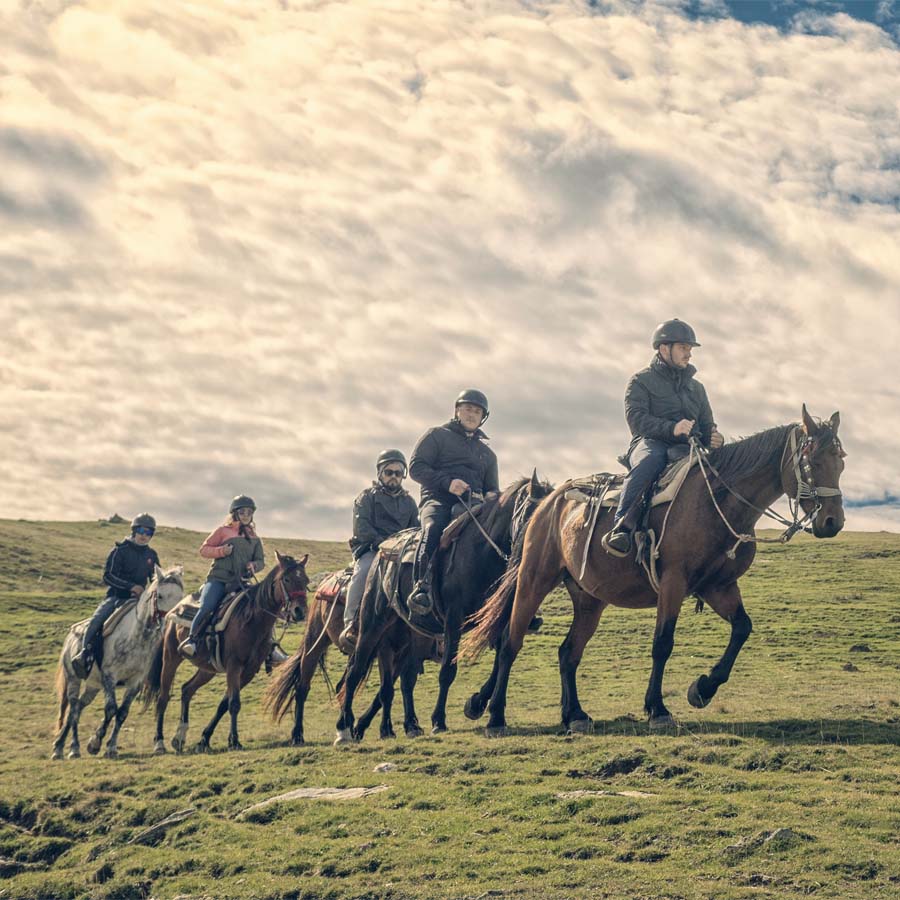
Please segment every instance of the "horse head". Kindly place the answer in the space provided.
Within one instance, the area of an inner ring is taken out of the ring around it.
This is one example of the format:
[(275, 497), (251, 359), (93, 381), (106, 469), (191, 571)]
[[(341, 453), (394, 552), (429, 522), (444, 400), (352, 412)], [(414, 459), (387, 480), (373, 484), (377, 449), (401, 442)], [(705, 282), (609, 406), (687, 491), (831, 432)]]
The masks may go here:
[(297, 622), (303, 621), (307, 614), (307, 591), (310, 580), (305, 568), (308, 557), (307, 553), (302, 559), (297, 560), (286, 554), (280, 554), (276, 549), (277, 568), (276, 581), (280, 586), (282, 598), (282, 604), (286, 617)]
[(535, 468), (530, 479), (523, 479), (508, 488), (500, 498), (499, 505), (503, 509), (511, 506), (510, 517), (501, 519), (503, 523), (502, 530), (509, 536), (510, 546), (514, 546), (524, 533), (525, 527), (540, 502), (552, 492), (553, 488), (549, 483), (540, 481)]
[(164, 571), (157, 565), (155, 569), (156, 609), (158, 613), (165, 614), (175, 607), (183, 598), (183, 567), (179, 565)]
[(824, 538), (833, 537), (841, 531), (844, 525), (844, 515), (839, 480), (844, 467), (843, 459), (846, 455), (838, 437), (840, 415), (836, 411), (827, 421), (817, 422), (808, 412), (804, 403), (802, 410), (802, 423), (799, 427), (801, 435), (791, 459), (786, 461), (782, 474), (784, 491), (790, 497), (798, 497), (800, 505), (806, 514), (812, 516), (812, 531), (815, 537)]

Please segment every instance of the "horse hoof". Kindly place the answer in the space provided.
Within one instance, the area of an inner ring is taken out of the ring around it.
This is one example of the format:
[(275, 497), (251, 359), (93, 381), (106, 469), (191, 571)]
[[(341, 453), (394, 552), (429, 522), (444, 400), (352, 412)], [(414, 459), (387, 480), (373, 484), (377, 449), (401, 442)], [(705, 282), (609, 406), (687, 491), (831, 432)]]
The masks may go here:
[(233, 742), (229, 741), (228, 747), (229, 751), (243, 751), (244, 747), (239, 741)]
[(93, 737), (89, 742), (86, 748), (89, 754), (94, 755), (98, 754), (100, 749), (101, 745), (100, 741)]
[(201, 740), (194, 746), (193, 751), (194, 753), (201, 754), (208, 753), (210, 750), (210, 746), (208, 742)]
[(473, 694), (466, 702), (464, 706), (464, 713), (467, 718), (471, 720), (477, 720), (484, 714), (484, 706), (479, 703), (479, 694)]
[(408, 738), (416, 738), (421, 737), (424, 733), (423, 729), (419, 725), (416, 725), (405, 728), (405, 733)]
[(569, 722), (567, 729), (567, 734), (593, 734), (594, 730), (594, 721), (589, 717), (573, 720)]
[(106, 753), (105, 751), (104, 757), (108, 759), (114, 759), (118, 758), (118, 752), (116, 748), (107, 748)]
[(49, 758), (52, 760), (60, 760), (63, 758), (63, 754), (61, 748), (54, 748)]
[(176, 753), (182, 753), (184, 749), (185, 743), (183, 739), (173, 738), (171, 744)]
[(492, 726), (488, 725), (485, 729), (485, 736), (488, 738), (499, 738), (507, 736), (509, 732), (506, 725)]
[(350, 729), (344, 729), (337, 731), (336, 737), (333, 743), (333, 747), (340, 747), (352, 745), (355, 742), (354, 737)]
[(700, 680), (699, 678), (691, 684), (687, 693), (687, 698), (691, 706), (700, 709), (705, 707), (710, 703), (711, 698), (708, 699), (703, 697), (699, 690), (699, 684)]
[(670, 715), (652, 717), (649, 722), (649, 727), (652, 732), (674, 732), (677, 728), (676, 720)]
[(303, 735), (299, 736), (292, 737), (290, 744), (292, 746), (304, 746), (305, 742)]
[(435, 735), (444, 733), (448, 732), (448, 727), (444, 724), (434, 724), (432, 728), (432, 734)]
[(67, 755), (68, 759), (77, 759), (81, 757), (80, 749), (76, 747), (71, 749)]
[[(380, 739), (385, 740), (392, 740), (396, 739), (396, 733), (392, 730), (390, 731), (380, 733)], [(362, 739), (360, 735), (355, 735), (356, 740), (360, 740)]]
[(167, 750), (165, 746), (164, 741), (162, 739), (155, 741), (154, 748), (154, 755), (163, 755), (167, 753)]

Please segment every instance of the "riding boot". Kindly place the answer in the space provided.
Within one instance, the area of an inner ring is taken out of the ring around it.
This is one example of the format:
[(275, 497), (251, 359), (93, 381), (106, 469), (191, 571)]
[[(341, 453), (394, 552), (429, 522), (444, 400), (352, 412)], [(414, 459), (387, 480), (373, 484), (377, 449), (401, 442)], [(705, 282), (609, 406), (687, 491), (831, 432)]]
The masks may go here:
[(612, 556), (623, 558), (627, 556), (631, 548), (632, 539), (631, 532), (622, 522), (615, 524), (613, 528), (602, 537), (601, 542), (602, 547)]
[(181, 655), (190, 658), (196, 655), (198, 649), (197, 644), (199, 636), (201, 635), (211, 617), (210, 613), (204, 614), (202, 610), (197, 613), (192, 622), (188, 637), (179, 645), (178, 650)]
[(433, 606), (432, 590), (433, 574), (433, 561), (429, 560), (422, 576), (417, 582), (407, 600), (407, 604), (411, 613), (417, 614), (421, 616), (430, 616)]
[(355, 616), (343, 629), (338, 639), (338, 646), (341, 651), (350, 656), (354, 652), (358, 638), (358, 621)]
[(85, 644), (77, 655), (71, 658), (71, 665), (74, 672), (80, 680), (86, 680), (90, 673), (94, 662), (93, 653), (91, 647)]
[(266, 674), (270, 674), (273, 668), (281, 665), (290, 658), (281, 648), (277, 641), (273, 641), (273, 643), (265, 662), (265, 668)]

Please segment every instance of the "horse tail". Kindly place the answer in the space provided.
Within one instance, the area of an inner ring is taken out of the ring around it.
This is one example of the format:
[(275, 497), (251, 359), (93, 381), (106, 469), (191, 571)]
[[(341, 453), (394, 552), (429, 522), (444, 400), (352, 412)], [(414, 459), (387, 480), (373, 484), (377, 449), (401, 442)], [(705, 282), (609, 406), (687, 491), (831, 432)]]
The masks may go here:
[(263, 707), (271, 716), (273, 721), (279, 722), (292, 707), (296, 691), (300, 681), (305, 650), (305, 645), (302, 650), (294, 654), (277, 669), (270, 684), (263, 695)]
[(63, 649), (58, 664), (55, 681), (55, 689), (59, 705), (59, 713), (58, 717), (57, 730), (61, 729), (64, 723), (69, 701), (68, 701), (67, 678), (64, 663), (64, 659), (65, 649)]
[(171, 626), (167, 625), (163, 635), (163, 639), (159, 642), (152, 658), (149, 670), (145, 679), (141, 695), (141, 699), (145, 709), (155, 702), (159, 695), (161, 688), (161, 681), (165, 644), (169, 634), (169, 630)]

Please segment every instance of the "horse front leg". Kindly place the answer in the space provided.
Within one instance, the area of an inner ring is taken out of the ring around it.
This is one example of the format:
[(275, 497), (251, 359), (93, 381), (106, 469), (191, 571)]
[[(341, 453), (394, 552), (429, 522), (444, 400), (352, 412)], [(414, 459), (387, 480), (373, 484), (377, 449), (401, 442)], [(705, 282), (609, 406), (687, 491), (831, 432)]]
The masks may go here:
[(682, 576), (674, 575), (668, 578), (664, 575), (660, 584), (657, 607), (657, 618), (652, 647), (652, 667), (644, 704), (651, 729), (664, 730), (675, 726), (675, 721), (663, 702), (662, 685), (665, 667), (674, 647), (674, 637), (677, 621), (686, 592), (686, 582)]
[(726, 587), (704, 593), (703, 598), (717, 614), (731, 625), (731, 634), (729, 642), (720, 660), (713, 666), (708, 675), (701, 675), (692, 684), (688, 690), (688, 701), (696, 708), (702, 708), (708, 705), (721, 685), (728, 681), (734, 664), (739, 653), (752, 631), (752, 622), (744, 608), (739, 587), (736, 583)]
[(115, 692), (115, 681), (105, 673), (101, 672), (101, 682), (105, 696), (104, 715), (101, 723), (87, 745), (87, 749), (90, 754), (95, 755), (99, 752), (109, 724), (115, 717), (117, 713), (117, 704)]
[(404, 728), (406, 736), (412, 738), (419, 737), (424, 733), (417, 719), (414, 702), (414, 692), (418, 677), (421, 663), (418, 657), (413, 653), (412, 648), (400, 672), (401, 691), (404, 705)]
[(363, 631), (357, 643), (357, 648), (348, 661), (341, 693), (341, 714), (336, 725), (336, 736), (333, 746), (338, 747), (353, 742), (354, 715), (352, 709), (353, 699), (357, 688), (368, 672), (372, 659), (388, 627), (396, 617), (392, 613), (388, 621), (375, 630)]
[(226, 671), (229, 698), (228, 709), (230, 716), (230, 727), (228, 745), (229, 750), (244, 750), (239, 740), (238, 729), (238, 717), (241, 706), (241, 688), (245, 682), (242, 676), (242, 669), (236, 665)]
[(572, 579), (567, 577), (566, 586), (573, 601), (574, 617), (567, 636), (559, 648), (558, 655), (561, 684), (561, 717), (563, 727), (570, 733), (590, 733), (593, 729), (593, 720), (581, 707), (577, 692), (576, 673), (587, 644), (596, 631), (604, 606), (600, 601), (580, 588)]
[(352, 733), (355, 741), (361, 741), (378, 711), (383, 710), (380, 732), (380, 738), (385, 739), (395, 738), (391, 717), (391, 706), (393, 697), (392, 674), (391, 668), (392, 662), (392, 655), (382, 646), (379, 650), (378, 656), (379, 672), (379, 689), (368, 708), (353, 725)]
[(130, 707), (134, 699), (140, 691), (140, 682), (127, 688), (124, 698), (116, 713), (114, 729), (107, 743), (107, 748), (104, 754), (106, 758), (117, 758), (118, 754), (117, 743), (120, 730), (129, 713)]
[(449, 615), (445, 625), (444, 640), (444, 648), (439, 675), (439, 692), (431, 717), (433, 734), (447, 732), (446, 715), (446, 708), (449, 690), (455, 680), (458, 670), (456, 661), (460, 640), (461, 629), (460, 624), (456, 616), (451, 619)]
[(189, 721), (189, 711), (192, 698), (198, 689), (214, 677), (213, 673), (198, 669), (192, 677), (182, 686), (181, 695), (181, 714), (179, 724), (172, 741), (172, 746), (179, 754), (184, 750)]
[[(170, 626), (165, 629), (162, 646), (158, 652), (162, 654), (159, 684), (155, 707), (156, 715), (156, 731), (154, 743), (154, 752), (157, 756), (167, 753), (164, 738), (164, 720), (176, 672), (183, 658), (177, 653), (178, 640), (176, 627)], [(180, 746), (183, 747), (183, 738)]]

